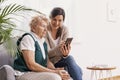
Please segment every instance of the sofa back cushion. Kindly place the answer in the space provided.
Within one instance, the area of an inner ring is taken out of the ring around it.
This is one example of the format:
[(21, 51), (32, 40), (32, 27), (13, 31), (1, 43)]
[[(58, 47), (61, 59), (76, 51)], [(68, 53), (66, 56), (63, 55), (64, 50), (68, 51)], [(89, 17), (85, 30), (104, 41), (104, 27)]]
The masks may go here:
[[(13, 66), (13, 64), (15, 56), (11, 55), (12, 53), (11, 51), (11, 54), (5, 46), (7, 44), (5, 43), (1, 44), (0, 45), (0, 67), (3, 65), (8, 65)], [(14, 47), (13, 50), (16, 51), (17, 47), (16, 46), (16, 42), (18, 38), (19, 37), (14, 37), (16, 38), (12, 38), (10, 43), (12, 48), (13, 47)]]

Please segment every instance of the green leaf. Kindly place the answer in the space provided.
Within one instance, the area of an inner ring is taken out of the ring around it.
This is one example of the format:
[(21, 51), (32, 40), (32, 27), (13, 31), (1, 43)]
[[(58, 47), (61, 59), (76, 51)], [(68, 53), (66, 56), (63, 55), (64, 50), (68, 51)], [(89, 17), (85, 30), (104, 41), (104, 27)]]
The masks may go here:
[[(3, 3), (8, 0), (0, 0), (0, 44), (4, 42), (6, 42), (6, 47), (8, 51), (12, 54), (12, 53), (15, 54), (14, 51), (16, 47), (11, 46), (13, 45), (13, 42), (12, 44), (10, 40), (12, 35), (11, 32), (14, 30), (22, 31), (24, 30), (15, 29), (16, 25), (17, 24), (13, 21), (17, 21), (16, 15), (17, 16), (19, 16), (24, 17), (20, 14), (19, 13), (19, 12), (26, 13), (26, 11), (31, 11), (37, 13), (41, 15), (46, 15), (34, 9), (31, 9), (21, 5), (16, 4), (16, 3), (5, 5), (1, 3)], [(2, 4), (2, 7), (1, 5)]]
[(4, 0), (0, 0), (0, 3), (6, 1)]

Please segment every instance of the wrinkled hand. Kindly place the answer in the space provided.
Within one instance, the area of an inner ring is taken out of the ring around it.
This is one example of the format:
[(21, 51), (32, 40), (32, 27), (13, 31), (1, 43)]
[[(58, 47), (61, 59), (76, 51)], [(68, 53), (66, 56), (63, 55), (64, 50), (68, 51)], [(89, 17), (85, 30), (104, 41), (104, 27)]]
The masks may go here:
[(54, 68), (57, 70), (64, 70), (64, 67), (60, 68)]
[(62, 80), (69, 80), (70, 78), (70, 76), (67, 71), (63, 70), (56, 70), (59, 75), (61, 76)]

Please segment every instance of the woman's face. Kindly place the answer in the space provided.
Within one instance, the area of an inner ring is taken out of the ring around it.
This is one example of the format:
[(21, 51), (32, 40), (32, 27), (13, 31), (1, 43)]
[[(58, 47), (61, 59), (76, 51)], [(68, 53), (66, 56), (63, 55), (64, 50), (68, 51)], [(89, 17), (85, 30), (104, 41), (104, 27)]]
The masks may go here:
[(52, 28), (57, 29), (61, 26), (63, 25), (63, 15), (58, 15), (56, 16), (52, 18), (51, 17), (51, 22)]
[(41, 23), (37, 25), (34, 29), (34, 32), (41, 38), (45, 36), (46, 35), (47, 27), (47, 23), (44, 21), (41, 22)]

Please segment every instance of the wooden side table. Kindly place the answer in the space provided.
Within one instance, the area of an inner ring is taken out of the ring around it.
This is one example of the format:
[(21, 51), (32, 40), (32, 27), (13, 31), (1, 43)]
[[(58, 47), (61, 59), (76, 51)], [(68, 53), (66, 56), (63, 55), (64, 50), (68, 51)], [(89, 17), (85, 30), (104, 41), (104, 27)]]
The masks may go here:
[[(91, 70), (91, 79), (89, 80), (93, 80), (94, 77), (96, 80), (113, 80), (112, 75), (111, 69), (112, 70), (116, 69), (116, 67), (108, 66), (104, 67), (106, 66), (90, 66), (92, 67), (87, 67), (87, 69)], [(106, 75), (104, 75), (103, 71), (104, 71)], [(97, 73), (98, 70), (98, 75)]]

